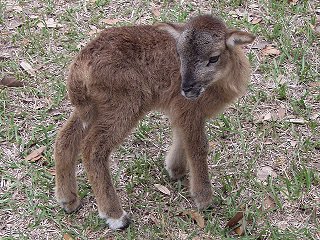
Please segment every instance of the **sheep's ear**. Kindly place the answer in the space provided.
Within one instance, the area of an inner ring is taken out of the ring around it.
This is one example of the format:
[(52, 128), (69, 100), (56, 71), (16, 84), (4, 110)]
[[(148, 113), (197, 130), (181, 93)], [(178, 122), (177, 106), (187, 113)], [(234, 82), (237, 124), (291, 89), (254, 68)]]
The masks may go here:
[(228, 47), (232, 47), (231, 48), (237, 45), (244, 45), (249, 44), (253, 42), (255, 38), (255, 36), (249, 33), (237, 30), (232, 30), (234, 31), (230, 31), (227, 35), (226, 43)]
[(185, 24), (179, 24), (165, 23), (161, 23), (157, 25), (158, 28), (162, 30), (167, 31), (174, 39), (178, 40), (185, 27)]

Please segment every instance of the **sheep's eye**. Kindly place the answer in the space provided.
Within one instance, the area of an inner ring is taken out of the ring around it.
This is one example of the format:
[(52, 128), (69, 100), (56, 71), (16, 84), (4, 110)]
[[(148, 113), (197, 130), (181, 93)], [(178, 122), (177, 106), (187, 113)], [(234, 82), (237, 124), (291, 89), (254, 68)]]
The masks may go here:
[(220, 55), (216, 56), (214, 56), (209, 58), (209, 64), (214, 63), (216, 63), (219, 59)]

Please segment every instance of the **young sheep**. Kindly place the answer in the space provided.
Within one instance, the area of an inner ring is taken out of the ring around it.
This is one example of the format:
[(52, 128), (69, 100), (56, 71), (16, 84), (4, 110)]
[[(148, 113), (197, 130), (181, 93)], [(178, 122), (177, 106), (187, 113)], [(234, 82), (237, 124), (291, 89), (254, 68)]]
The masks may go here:
[(76, 210), (80, 205), (77, 189), (75, 170), (77, 156), (81, 152), (84, 165), (96, 199), (100, 216), (105, 219), (111, 229), (122, 229), (127, 227), (131, 221), (122, 207), (113, 186), (109, 168), (109, 155), (123, 140), (142, 117), (151, 110), (160, 110), (169, 117), (173, 130), (173, 144), (165, 160), (165, 167), (172, 179), (179, 179), (189, 171), (190, 191), (198, 208), (203, 209), (211, 205), (212, 193), (206, 159), (208, 151), (208, 143), (204, 128), (206, 119), (215, 116), (224, 110), (227, 106), (244, 93), (250, 73), (249, 63), (240, 46), (254, 41), (254, 35), (236, 30), (229, 30), (220, 19), (207, 15), (192, 18), (185, 24), (165, 24), (112, 28), (104, 30), (99, 36), (84, 47), (72, 64), (67, 82), (69, 97), (74, 107), (74, 111), (57, 136), (54, 155), (56, 163), (56, 198), (68, 214)]

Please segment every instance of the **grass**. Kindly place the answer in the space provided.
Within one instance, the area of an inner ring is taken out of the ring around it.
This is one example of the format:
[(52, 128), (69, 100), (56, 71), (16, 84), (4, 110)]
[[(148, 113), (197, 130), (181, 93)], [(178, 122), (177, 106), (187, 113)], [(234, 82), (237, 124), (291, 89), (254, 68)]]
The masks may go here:
[[(320, 239), (320, 174), (320, 140), (319, 119), (320, 103), (319, 86), (311, 85), (319, 80), (319, 34), (314, 31), (320, 7), (318, 1), (266, 1), (193, 1), (153, 3), (149, 1), (128, 2), (104, 0), (88, 1), (37, 1), (0, 1), (0, 79), (9, 74), (26, 83), (24, 88), (0, 88), (0, 238), (5, 240), (14, 239), (62, 239), (66, 233), (74, 239), (306, 239)], [(172, 182), (163, 168), (164, 157), (170, 145), (170, 129), (167, 119), (160, 113), (150, 113), (113, 155), (112, 167), (115, 184), (125, 210), (132, 215), (133, 223), (126, 231), (111, 232), (104, 221), (98, 217), (96, 204), (82, 165), (78, 166), (79, 191), (84, 205), (79, 212), (69, 215), (64, 213), (54, 199), (54, 185), (52, 147), (57, 131), (72, 111), (66, 95), (65, 78), (68, 66), (81, 47), (95, 36), (94, 28), (104, 29), (103, 19), (119, 19), (116, 25), (149, 24), (160, 21), (184, 21), (194, 14), (211, 12), (220, 16), (231, 26), (253, 32), (258, 37), (253, 46), (266, 41), (281, 52), (275, 56), (261, 56), (262, 49), (253, 47), (246, 50), (252, 64), (253, 74), (247, 94), (220, 116), (207, 122), (207, 130), (211, 148), (208, 158), (212, 184), (215, 193), (213, 209), (201, 212), (206, 222), (204, 229), (199, 228), (191, 217), (183, 215), (183, 210), (195, 208), (184, 182)], [(240, 210), (244, 211), (244, 221), (246, 225), (244, 236), (239, 236), (233, 231), (225, 229), (225, 224)], [(40, 146), (47, 146), (42, 159), (35, 162), (26, 161), (25, 157)], [(28, 61), (36, 71), (34, 78), (20, 67), (20, 61)], [(257, 177), (265, 165), (272, 169), (273, 177), (261, 180)], [(281, 108), (285, 109), (284, 117), (258, 121), (270, 112), (275, 117)], [(171, 191), (170, 195), (161, 194), (153, 184), (161, 184)], [(264, 210), (266, 195), (271, 197), (274, 207)], [(262, 17), (261, 23), (253, 24), (248, 16)], [(50, 27), (46, 21), (52, 17), (58, 26)], [(156, 6), (160, 11), (160, 16), (155, 16), (150, 10)], [(289, 119), (303, 119), (302, 124), (292, 123)], [(45, 27), (38, 27), (41, 22)]]

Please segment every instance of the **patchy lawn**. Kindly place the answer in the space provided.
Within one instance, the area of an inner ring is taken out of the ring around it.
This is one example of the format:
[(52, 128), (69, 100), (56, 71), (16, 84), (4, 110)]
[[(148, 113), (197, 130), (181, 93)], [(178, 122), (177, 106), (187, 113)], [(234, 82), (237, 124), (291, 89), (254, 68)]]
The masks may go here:
[[(0, 0), (0, 82), (10, 87), (0, 85), (0, 239), (199, 239), (320, 239), (320, 81), (319, 77), (320, 55), (320, 1), (277, 0), (245, 1), (238, 0), (222, 1), (166, 1), (162, 3), (147, 1), (132, 1), (88, 0), (80, 1), (44, 0), (24, 1)], [(209, 120), (207, 126), (211, 149), (208, 159), (214, 196), (213, 208), (200, 213), (194, 212), (195, 207), (184, 182), (172, 182), (163, 168), (163, 160), (171, 141), (170, 127), (165, 116), (157, 112), (149, 114), (113, 155), (112, 167), (115, 184), (125, 210), (131, 214), (133, 223), (127, 230), (112, 232), (98, 216), (97, 207), (81, 163), (78, 168), (79, 191), (84, 205), (78, 212), (68, 215), (58, 205), (54, 198), (54, 177), (53, 144), (57, 131), (72, 111), (66, 95), (65, 78), (70, 61), (84, 45), (105, 27), (138, 24), (150, 24), (161, 21), (181, 22), (194, 15), (208, 12), (221, 17), (231, 26), (253, 32), (258, 38), (246, 51), (253, 69), (251, 82), (247, 94), (216, 119)]]

